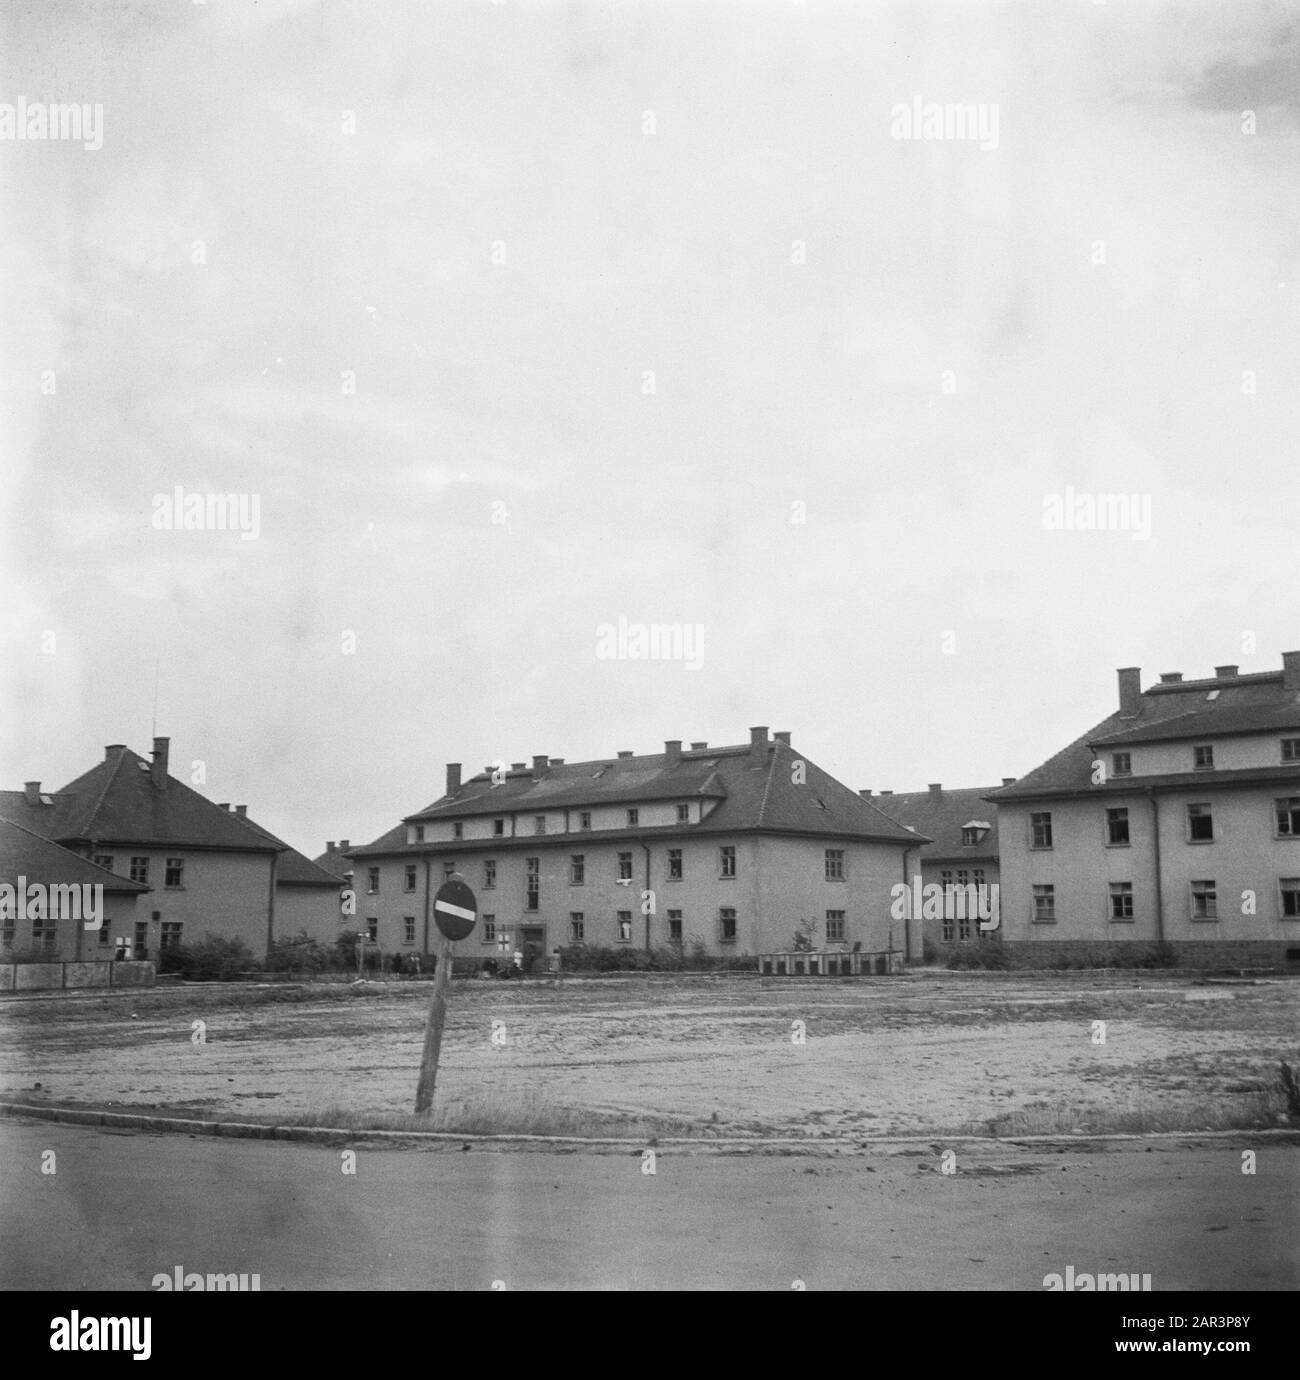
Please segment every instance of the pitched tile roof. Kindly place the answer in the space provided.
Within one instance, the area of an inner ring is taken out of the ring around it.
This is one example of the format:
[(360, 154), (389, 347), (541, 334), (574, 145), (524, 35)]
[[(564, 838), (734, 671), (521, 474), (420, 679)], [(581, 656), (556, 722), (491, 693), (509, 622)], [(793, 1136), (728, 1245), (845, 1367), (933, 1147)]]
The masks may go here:
[(109, 893), (137, 894), (148, 892), (150, 888), (101, 868), (40, 834), (0, 815), (0, 882), (14, 884), (19, 876), (46, 885), (100, 885)]
[[(683, 752), (676, 761), (663, 754), (547, 766), (536, 771), (511, 773), (501, 785), (493, 787), (488, 772), (470, 779), (454, 796), (446, 796), (405, 819), (410, 822), (571, 807), (646, 803), (653, 800), (685, 800), (704, 797), (718, 802), (703, 821), (693, 824), (582, 832), (582, 838), (709, 835), (751, 831), (828, 836), (915, 845), (917, 837), (785, 743), (774, 739), (756, 761), (748, 744)], [(352, 856), (518, 845), (523, 839), (407, 844), (405, 826), (397, 826), (364, 847), (351, 849)], [(795, 784), (794, 762), (803, 762), (802, 783)], [(567, 836), (548, 833), (547, 842)]]
[(347, 873), (353, 870), (349, 855), (345, 853), (342, 845), (337, 846), (332, 842), (327, 845), (326, 851), (313, 860), (314, 864), (328, 873), (337, 880), (342, 880)]
[[(871, 798), (880, 810), (904, 826), (912, 826), (920, 834), (928, 836), (933, 841), (922, 848), (925, 860), (949, 859), (996, 860), (998, 853), (997, 810), (984, 800), (995, 787), (895, 793)], [(978, 822), (989, 826), (978, 844), (966, 845), (962, 842), (964, 826)]]
[(46, 837), (65, 842), (92, 842), (98, 845), (184, 846), (259, 852), (278, 851), (283, 845), (250, 831), (245, 821), (223, 809), (169, 774), (165, 791), (153, 787), (149, 762), (126, 747), (113, 747), (99, 763), (51, 796), (53, 806), (27, 806), (21, 791), (0, 792), (0, 811)]
[(281, 849), (276, 866), (276, 884), (291, 886), (317, 886), (335, 891), (339, 889), (340, 880), (338, 876), (321, 867), (246, 816), (234, 816), (261, 837), (274, 843)]
[[(1281, 671), (1153, 685), (1139, 695), (1136, 715), (1124, 716), (1117, 710), (1011, 786), (989, 792), (985, 798), (994, 802), (1038, 797), (1053, 793), (1093, 793), (1099, 788), (1092, 784), (1092, 766), (1099, 749), (1184, 738), (1211, 739), (1217, 736), (1300, 727), (1300, 692), (1286, 689)], [(1197, 771), (1162, 776), (1110, 777), (1106, 787), (1113, 790), (1185, 784), (1190, 777), (1200, 784), (1217, 784), (1254, 779), (1300, 778), (1300, 765), (1279, 765), (1275, 768), (1213, 772)], [(1213, 689), (1219, 692), (1214, 700), (1206, 698)]]

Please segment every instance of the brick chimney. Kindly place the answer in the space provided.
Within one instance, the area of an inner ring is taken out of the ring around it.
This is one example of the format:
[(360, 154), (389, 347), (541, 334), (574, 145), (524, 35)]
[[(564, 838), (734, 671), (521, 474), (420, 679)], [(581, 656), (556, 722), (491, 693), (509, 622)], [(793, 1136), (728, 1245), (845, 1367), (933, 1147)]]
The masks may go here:
[(1160, 682), (1163, 684), (1174, 684), (1181, 683), (1183, 679), (1183, 673), (1179, 672), (1168, 672), (1160, 674)]
[(750, 727), (750, 750), (751, 760), (755, 763), (765, 762), (767, 754), (768, 740), (768, 730), (767, 726)]
[(1119, 711), (1122, 717), (1134, 717), (1139, 713), (1141, 689), (1141, 669), (1136, 667), (1119, 668), (1117, 673), (1119, 692)]
[(235, 813), (242, 818), (246, 817), (247, 808), (246, 804), (237, 804), (235, 807)]
[(124, 746), (123, 744), (111, 744), (106, 746), (105, 751), (105, 760), (111, 760), (113, 754), (122, 750)]
[(40, 781), (32, 781), (24, 783), (24, 794), (26, 804), (30, 806), (36, 806), (40, 805)]
[(349, 847), (350, 841), (347, 839), (342, 839), (339, 843), (339, 852), (345, 852)]
[(1004, 776), (1002, 779), (1002, 786), (1007, 787), (1014, 784), (1017, 778), (1010, 776)]
[(554, 757), (550, 759), (550, 765), (553, 767), (561, 766), (565, 764), (565, 758), (556, 758)]
[(326, 850), (327, 856), (333, 854), (335, 847), (334, 841), (327, 841)]
[(858, 793), (862, 799), (870, 799), (872, 795), (872, 788), (861, 788)]
[(1215, 671), (1216, 678), (1227, 678), (1236, 677), (1239, 672), (1239, 668), (1237, 664), (1216, 666)]
[(882, 790), (880, 793), (881, 797), (892, 796), (894, 792), (891, 790)]
[[(527, 770), (527, 763), (522, 761), (513, 763), (509, 766), (511, 770), (521, 772)], [(491, 766), (486, 770), (491, 771)]]
[(549, 760), (548, 754), (535, 754), (532, 759), (533, 771), (536, 773), (544, 772), (547, 768)]
[(939, 797), (942, 793), (942, 787), (941, 783), (929, 783), (928, 790), (931, 797)]
[(169, 745), (169, 737), (155, 737), (153, 741), (153, 747), (151, 771), (151, 779), (154, 787), (160, 790), (165, 790), (167, 785)]
[(708, 746), (707, 741), (693, 741), (690, 745), (691, 751), (697, 751), (706, 750)]
[(664, 751), (667, 766), (675, 765), (681, 760), (682, 740), (665, 740)]
[(791, 735), (790, 731), (778, 731), (773, 734), (774, 740), (778, 741), (789, 747), (790, 745)]
[(1284, 689), (1291, 691), (1300, 691), (1300, 651), (1283, 652), (1283, 681)]
[(635, 753), (631, 750), (619, 750), (617, 753), (617, 758), (621, 760), (631, 759)]
[(461, 785), (461, 775), (462, 763), (447, 763), (446, 768), (446, 787), (445, 794), (449, 796), (456, 794), (459, 790)]
[(222, 802), (218, 804), (218, 808), (224, 811), (229, 811), (231, 807), (229, 802)]

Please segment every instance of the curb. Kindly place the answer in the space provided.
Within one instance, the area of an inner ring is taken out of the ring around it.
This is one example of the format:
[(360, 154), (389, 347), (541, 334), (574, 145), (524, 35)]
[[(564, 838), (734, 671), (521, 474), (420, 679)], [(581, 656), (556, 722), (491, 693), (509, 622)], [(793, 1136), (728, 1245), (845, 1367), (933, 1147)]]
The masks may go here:
[(617, 1137), (585, 1137), (435, 1131), (351, 1130), (344, 1128), (285, 1126), (158, 1116), (139, 1113), (120, 1113), (84, 1108), (0, 1102), (0, 1114), (69, 1124), (248, 1139), (261, 1139), (332, 1144), (375, 1140), (448, 1142), (563, 1147), (616, 1147), (635, 1152), (647, 1147), (732, 1152), (741, 1149), (792, 1147), (804, 1149), (849, 1148), (859, 1150), (895, 1146), (933, 1148), (961, 1145), (1016, 1146), (1072, 1146), (1155, 1141), (1173, 1144), (1211, 1140), (1267, 1139), (1300, 1144), (1300, 1128), (1265, 1128), (1224, 1131), (1181, 1131), (1002, 1137), (974, 1135), (855, 1136), (847, 1137), (657, 1137), (652, 1139)]

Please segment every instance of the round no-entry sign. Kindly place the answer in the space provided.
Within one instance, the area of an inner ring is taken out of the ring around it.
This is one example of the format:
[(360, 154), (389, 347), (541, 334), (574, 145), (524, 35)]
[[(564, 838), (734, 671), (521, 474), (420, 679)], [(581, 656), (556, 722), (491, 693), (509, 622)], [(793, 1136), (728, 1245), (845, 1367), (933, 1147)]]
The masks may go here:
[(445, 881), (436, 894), (433, 903), (435, 921), (439, 930), (449, 939), (455, 941), (467, 937), (473, 929), (477, 918), (477, 903), (473, 892), (463, 880), (453, 878)]

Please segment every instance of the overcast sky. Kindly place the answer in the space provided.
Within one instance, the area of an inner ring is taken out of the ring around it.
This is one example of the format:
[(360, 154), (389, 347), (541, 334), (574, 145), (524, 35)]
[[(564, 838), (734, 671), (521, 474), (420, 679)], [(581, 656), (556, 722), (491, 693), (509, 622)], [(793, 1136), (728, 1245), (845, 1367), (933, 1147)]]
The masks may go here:
[[(118, 741), (148, 753), (155, 707), (181, 780), (203, 761), (208, 796), (232, 802), (312, 856), (332, 837), (364, 841), (442, 794), (444, 764), (660, 751), (665, 737), (737, 743), (765, 723), (852, 787), (982, 786), (1030, 769), (1113, 709), (1117, 666), (1208, 675), (1219, 662), (1272, 670), (1300, 640), (1295, 611), (1300, 302), (1300, 31), (1294, 5), (1263, 3), (603, 3), (9, 2), (1, 21), (0, 102), (102, 104), (102, 143), (0, 139), (3, 659), (0, 785), (65, 784)], [(257, 497), (259, 532), (159, 530), (154, 499), (176, 490)], [(1068, 490), (1149, 501), (1150, 534), (1044, 528), (1044, 500)], [(598, 625), (700, 625), (700, 662), (597, 659)], [(896, 105), (996, 106), (996, 139), (899, 139)]]

